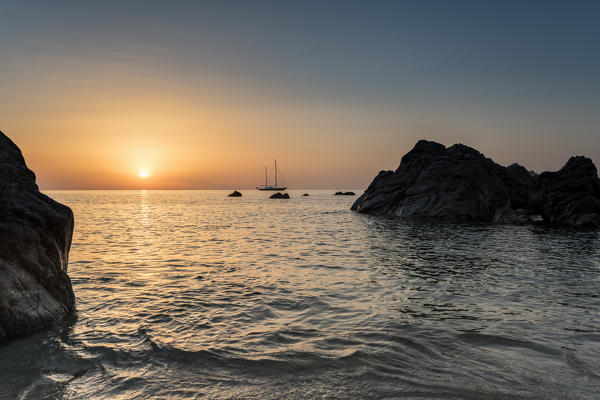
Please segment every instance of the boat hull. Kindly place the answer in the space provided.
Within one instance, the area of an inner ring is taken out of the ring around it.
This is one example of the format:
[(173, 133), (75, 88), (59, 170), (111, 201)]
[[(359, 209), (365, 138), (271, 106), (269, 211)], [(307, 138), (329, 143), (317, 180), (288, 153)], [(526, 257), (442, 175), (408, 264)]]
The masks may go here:
[(258, 187), (255, 189), (262, 191), (280, 191), (285, 190), (288, 188), (286, 187)]

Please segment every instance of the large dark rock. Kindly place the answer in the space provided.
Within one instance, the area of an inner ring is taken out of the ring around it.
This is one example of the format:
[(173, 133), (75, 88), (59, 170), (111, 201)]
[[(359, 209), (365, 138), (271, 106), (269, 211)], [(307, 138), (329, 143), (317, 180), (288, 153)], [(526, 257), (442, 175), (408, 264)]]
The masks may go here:
[(68, 255), (71, 243), (74, 223), (73, 213), (69, 208), (53, 200), (39, 191), (35, 181), (35, 174), (28, 169), (20, 150), (10, 139), (0, 132), (0, 338), (23, 336), (31, 332), (50, 326), (74, 309), (75, 301), (70, 279), (67, 274)]
[(517, 168), (509, 170), (500, 166), (470, 147), (459, 144), (447, 148), (438, 143), (421, 140), (402, 159), (397, 171), (383, 171), (379, 173), (365, 192), (354, 204), (351, 208), (360, 212), (372, 214), (395, 215), (401, 217), (440, 218), (451, 218), (503, 222), (516, 222), (527, 221), (523, 211), (518, 211), (517, 205), (513, 206), (511, 200), (514, 197), (518, 205), (519, 196), (518, 190), (511, 192), (503, 181), (513, 180), (532, 187), (533, 180), (520, 182), (521, 176), (513, 176), (522, 171)]
[(288, 193), (284, 193), (278, 192), (268, 197), (271, 199), (289, 199), (290, 197)]
[(600, 187), (596, 167), (590, 159), (582, 156), (571, 157), (565, 165), (558, 172), (545, 172), (539, 175), (536, 189), (533, 196), (535, 201), (539, 204), (540, 213), (544, 219), (553, 224), (581, 227), (600, 227)]
[(367, 214), (400, 216), (406, 218), (466, 219), (502, 223), (531, 223), (531, 215), (540, 214), (547, 223), (575, 226), (600, 226), (598, 179), (596, 171), (591, 160), (580, 157), (571, 160), (558, 173), (546, 173), (536, 176), (518, 164), (503, 167), (472, 148), (458, 143), (448, 148), (438, 143), (421, 140), (402, 159), (397, 171), (382, 171), (378, 174), (364, 193), (353, 205), (352, 209)]
[(228, 195), (228, 197), (242, 197), (242, 193), (236, 190), (233, 191), (233, 192)]

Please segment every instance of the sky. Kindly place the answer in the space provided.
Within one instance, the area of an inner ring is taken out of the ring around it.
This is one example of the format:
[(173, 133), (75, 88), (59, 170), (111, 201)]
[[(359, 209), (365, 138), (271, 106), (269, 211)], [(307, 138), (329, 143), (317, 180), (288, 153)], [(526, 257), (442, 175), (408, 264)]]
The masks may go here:
[(379, 170), (397, 168), (401, 157), (420, 139), (470, 145), (505, 166), (516, 162), (536, 171), (559, 169), (571, 155), (585, 155), (600, 164), (600, 2), (596, 1), (313, 1), (26, 1), (0, 1), (0, 129), (21, 148), (42, 189), (249, 189), (264, 183), (264, 168), (275, 158), (290, 189), (364, 189)]

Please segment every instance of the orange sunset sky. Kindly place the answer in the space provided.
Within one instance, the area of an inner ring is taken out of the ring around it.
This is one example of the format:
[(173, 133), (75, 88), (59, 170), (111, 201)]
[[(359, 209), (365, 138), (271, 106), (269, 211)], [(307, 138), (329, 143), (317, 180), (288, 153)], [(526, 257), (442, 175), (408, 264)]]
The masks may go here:
[[(335, 9), (316, 3), (303, 7), (298, 3), (253, 3), (192, 2), (169, 6), (168, 2), (129, 2), (125, 5), (68, 3), (60, 7), (31, 3), (11, 2), (0, 5), (3, 22), (0, 27), (0, 129), (20, 146), (42, 189), (247, 189), (263, 183), (264, 166), (277, 158), (289, 188), (365, 188), (380, 169), (395, 169), (401, 157), (419, 138), (471, 145), (501, 164), (520, 163), (536, 171), (561, 168), (570, 155), (583, 154), (600, 163), (597, 111), (600, 107), (598, 42), (593, 40), (598, 29), (594, 21), (580, 20), (576, 26), (559, 10), (546, 16), (534, 11), (514, 20), (501, 5), (472, 11), (481, 13), (476, 20), (459, 8), (444, 13), (383, 3), (372, 14), (362, 3), (340, 2)], [(432, 24), (416, 24), (416, 17), (430, 19)], [(143, 169), (150, 174), (144, 180), (138, 175)], [(501, 24), (510, 19), (512, 30)]]

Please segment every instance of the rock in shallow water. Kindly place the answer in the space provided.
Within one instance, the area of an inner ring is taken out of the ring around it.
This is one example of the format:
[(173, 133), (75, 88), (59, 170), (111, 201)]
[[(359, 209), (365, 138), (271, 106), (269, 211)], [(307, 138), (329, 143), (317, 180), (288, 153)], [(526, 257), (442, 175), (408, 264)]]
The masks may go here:
[(460, 143), (447, 148), (439, 143), (421, 140), (402, 159), (397, 171), (380, 171), (362, 196), (353, 204), (352, 209), (366, 214), (390, 215), (408, 218), (464, 219), (513, 224), (529, 223), (533, 215), (540, 214), (547, 223), (574, 226), (600, 226), (600, 192), (596, 170), (591, 161), (584, 157), (573, 157), (559, 172), (534, 175), (517, 163), (505, 168), (473, 149)]
[(35, 174), (27, 168), (20, 149), (0, 131), (0, 338), (22, 336), (51, 325), (74, 309), (75, 301), (70, 279), (67, 274), (68, 257), (74, 225), (73, 213), (70, 208), (55, 201), (40, 192), (35, 182)]
[(238, 192), (240, 191), (234, 190), (233, 192), (228, 195), (228, 197), (242, 197), (242, 193)]
[(278, 192), (268, 197), (271, 199), (288, 199), (290, 198), (288, 193), (284, 193)]

